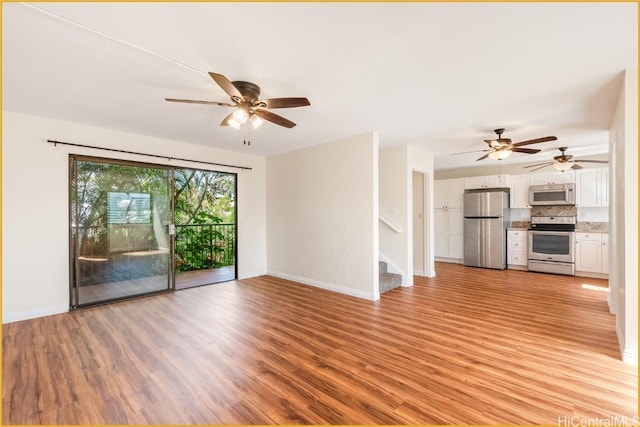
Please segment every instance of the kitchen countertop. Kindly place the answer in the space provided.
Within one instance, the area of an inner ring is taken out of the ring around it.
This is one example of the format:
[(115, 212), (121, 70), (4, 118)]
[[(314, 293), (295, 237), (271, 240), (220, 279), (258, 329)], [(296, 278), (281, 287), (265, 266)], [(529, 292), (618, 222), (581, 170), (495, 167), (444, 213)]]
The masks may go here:
[[(608, 222), (594, 222), (582, 221), (576, 223), (576, 232), (608, 233)], [(530, 221), (512, 221), (511, 226), (507, 229), (512, 230), (528, 230), (530, 227)]]

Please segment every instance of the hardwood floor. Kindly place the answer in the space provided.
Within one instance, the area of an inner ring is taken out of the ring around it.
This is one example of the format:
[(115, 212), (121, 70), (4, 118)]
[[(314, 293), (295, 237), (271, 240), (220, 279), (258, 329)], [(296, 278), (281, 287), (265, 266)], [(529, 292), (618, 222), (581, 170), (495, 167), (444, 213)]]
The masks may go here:
[(554, 424), (575, 418), (616, 420), (637, 415), (637, 368), (621, 363), (614, 328), (614, 317), (607, 312), (606, 293), (581, 284), (606, 287), (606, 281), (514, 271), (493, 271), (438, 263), (436, 279), (416, 278), (414, 287), (391, 290), (375, 303), (266, 276), (203, 287), (59, 315), (3, 325), (3, 424), (535, 424)]

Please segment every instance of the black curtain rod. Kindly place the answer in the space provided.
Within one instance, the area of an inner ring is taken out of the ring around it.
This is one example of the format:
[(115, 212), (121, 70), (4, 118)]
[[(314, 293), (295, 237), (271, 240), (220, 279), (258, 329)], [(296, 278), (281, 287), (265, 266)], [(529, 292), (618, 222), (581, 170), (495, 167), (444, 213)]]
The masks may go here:
[(196, 160), (174, 157), (143, 153), (131, 151), (108, 148), (81, 144), (71, 143), (59, 141), (51, 140), (47, 140), (48, 143), (52, 143), (55, 147), (58, 144), (79, 147), (96, 149), (115, 152), (138, 155), (151, 157), (165, 159), (169, 161), (174, 160), (184, 161), (197, 163), (217, 166), (240, 169), (243, 170), (253, 170), (249, 167), (232, 165)]

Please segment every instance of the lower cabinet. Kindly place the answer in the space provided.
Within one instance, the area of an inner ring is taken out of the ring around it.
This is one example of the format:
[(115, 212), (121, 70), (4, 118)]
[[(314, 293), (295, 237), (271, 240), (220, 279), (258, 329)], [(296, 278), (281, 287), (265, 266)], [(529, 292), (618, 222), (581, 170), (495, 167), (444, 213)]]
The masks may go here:
[(602, 236), (602, 273), (608, 275), (609, 271), (609, 237), (608, 233), (602, 233), (601, 238)]
[(527, 231), (518, 229), (507, 229), (507, 260), (508, 268), (515, 269), (526, 270), (528, 262), (527, 259)]
[(608, 275), (608, 234), (604, 233), (591, 233), (577, 232), (575, 238), (575, 268), (577, 276), (584, 276), (603, 277)]

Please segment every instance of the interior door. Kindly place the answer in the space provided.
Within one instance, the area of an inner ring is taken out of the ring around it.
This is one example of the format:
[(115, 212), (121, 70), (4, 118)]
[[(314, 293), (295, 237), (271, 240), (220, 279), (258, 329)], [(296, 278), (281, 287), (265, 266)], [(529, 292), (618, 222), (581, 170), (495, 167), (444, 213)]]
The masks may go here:
[(162, 166), (75, 156), (70, 157), (70, 216), (71, 308), (169, 290), (173, 287), (172, 266), (172, 237), (169, 233), (172, 219), (172, 199), (171, 170)]

